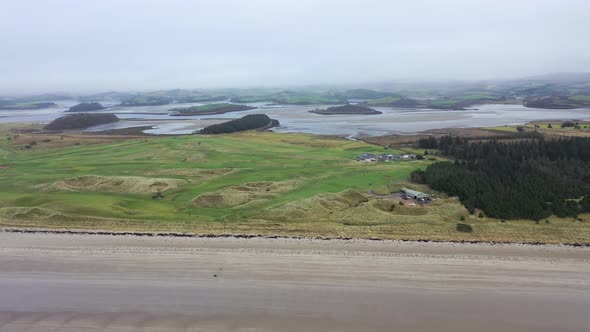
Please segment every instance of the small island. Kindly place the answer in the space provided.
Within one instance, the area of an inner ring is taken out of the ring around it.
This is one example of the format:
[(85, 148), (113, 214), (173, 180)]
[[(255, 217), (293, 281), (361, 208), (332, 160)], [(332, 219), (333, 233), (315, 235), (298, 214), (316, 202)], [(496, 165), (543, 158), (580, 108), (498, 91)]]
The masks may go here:
[(172, 112), (171, 116), (191, 116), (206, 115), (225, 114), (223, 113), (242, 111), (256, 109), (256, 107), (238, 104), (224, 103), (217, 103), (215, 104), (210, 104), (199, 106), (190, 107), (184, 108), (177, 108), (169, 110), (169, 112)]
[(90, 114), (88, 113), (80, 113), (76, 114), (66, 115), (56, 119), (44, 127), (45, 130), (62, 130), (85, 129), (93, 126), (117, 122), (120, 120), (116, 115), (107, 113)]
[(66, 112), (86, 112), (93, 111), (102, 110), (105, 108), (99, 103), (94, 102), (86, 103), (88, 102), (84, 102), (79, 104), (78, 104), (69, 108), (70, 109)]
[(382, 114), (382, 112), (376, 110), (365, 106), (355, 105), (349, 105), (330, 107), (326, 109), (317, 109), (308, 112), (325, 115), (348, 114), (356, 114), (371, 115)]
[(270, 118), (265, 114), (250, 114), (238, 119), (233, 120), (219, 124), (211, 125), (197, 132), (200, 134), (218, 134), (238, 132), (252, 130), (264, 130), (279, 126), (279, 121)]

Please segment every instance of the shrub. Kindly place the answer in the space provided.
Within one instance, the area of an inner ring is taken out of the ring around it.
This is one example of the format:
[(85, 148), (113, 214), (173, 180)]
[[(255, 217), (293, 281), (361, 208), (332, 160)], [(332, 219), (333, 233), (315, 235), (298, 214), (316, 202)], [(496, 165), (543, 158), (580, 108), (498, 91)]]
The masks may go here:
[(458, 232), (469, 233), (473, 232), (473, 230), (472, 226), (468, 224), (459, 223), (456, 225), (456, 229)]
[(460, 218), (461, 221), (465, 221), (465, 216), (462, 215)]
[(480, 212), (478, 216), (480, 218), (484, 218), (484, 216), (483, 212)]
[(32, 146), (28, 144), (24, 146), (26, 150), (27, 149), (31, 149), (32, 147)]
[(570, 121), (567, 121), (561, 124), (561, 128), (566, 128), (570, 127), (569, 128), (577, 126), (576, 125), (576, 124)]
[(42, 140), (42, 142), (46, 143), (51, 142), (51, 139), (46, 139)]
[(37, 142), (36, 141), (32, 141), (28, 144), (31, 146), (33, 146), (37, 145)]

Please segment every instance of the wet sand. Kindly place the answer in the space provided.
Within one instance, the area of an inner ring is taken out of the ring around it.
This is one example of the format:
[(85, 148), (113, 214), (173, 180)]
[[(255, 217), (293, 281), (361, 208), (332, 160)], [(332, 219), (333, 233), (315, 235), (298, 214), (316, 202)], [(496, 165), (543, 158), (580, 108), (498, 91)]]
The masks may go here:
[(0, 331), (382, 331), (585, 331), (588, 324), (587, 310), (590, 304), (590, 248), (548, 246), (381, 242), (360, 240), (337, 241), (281, 239), (183, 238), (0, 233)]

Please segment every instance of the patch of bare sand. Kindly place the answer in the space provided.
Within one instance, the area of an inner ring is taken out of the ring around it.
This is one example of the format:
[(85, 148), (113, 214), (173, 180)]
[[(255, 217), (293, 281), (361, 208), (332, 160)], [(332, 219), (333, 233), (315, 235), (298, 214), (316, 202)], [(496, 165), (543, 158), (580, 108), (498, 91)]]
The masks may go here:
[(101, 192), (124, 193), (143, 194), (176, 189), (188, 183), (186, 180), (166, 178), (154, 178), (127, 176), (109, 176), (88, 175), (84, 176), (74, 177), (38, 186), (36, 187), (44, 191), (63, 191), (86, 192)]
[(294, 180), (290, 181), (270, 181), (250, 182), (235, 186), (226, 187), (214, 192), (201, 194), (192, 200), (193, 204), (200, 207), (236, 207), (261, 203), (278, 195), (296, 189), (299, 185), (299, 181)]

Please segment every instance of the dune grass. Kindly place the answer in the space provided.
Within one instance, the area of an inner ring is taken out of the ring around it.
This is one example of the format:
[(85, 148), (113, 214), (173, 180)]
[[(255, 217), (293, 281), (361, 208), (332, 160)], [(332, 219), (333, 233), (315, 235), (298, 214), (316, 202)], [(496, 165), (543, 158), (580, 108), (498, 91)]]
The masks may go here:
[[(362, 143), (340, 139), (320, 138), (308, 135), (261, 133), (246, 133), (220, 136), (191, 136), (129, 140), (116, 143), (69, 147), (61, 149), (43, 150), (41, 146), (31, 150), (17, 150), (16, 154), (0, 155), (0, 164), (11, 164), (0, 170), (0, 206), (45, 207), (60, 212), (100, 217), (166, 221), (209, 222), (231, 219), (235, 216), (255, 215), (265, 208), (327, 192), (337, 192), (350, 188), (357, 188), (362, 191), (386, 186), (391, 180), (407, 178), (412, 169), (423, 167), (427, 163), (369, 164), (356, 162), (351, 159), (361, 151), (378, 152), (381, 148)], [(40, 185), (58, 188), (65, 180), (88, 175), (103, 177), (143, 177), (153, 182), (160, 178), (185, 179), (187, 184), (166, 192), (163, 199), (152, 199), (153, 192), (127, 193), (123, 190), (99, 192), (41, 190)], [(205, 208), (196, 206), (190, 202), (197, 196), (250, 182), (272, 181), (278, 182), (297, 180), (297, 188), (267, 198), (261, 205), (239, 208), (233, 207)]]

